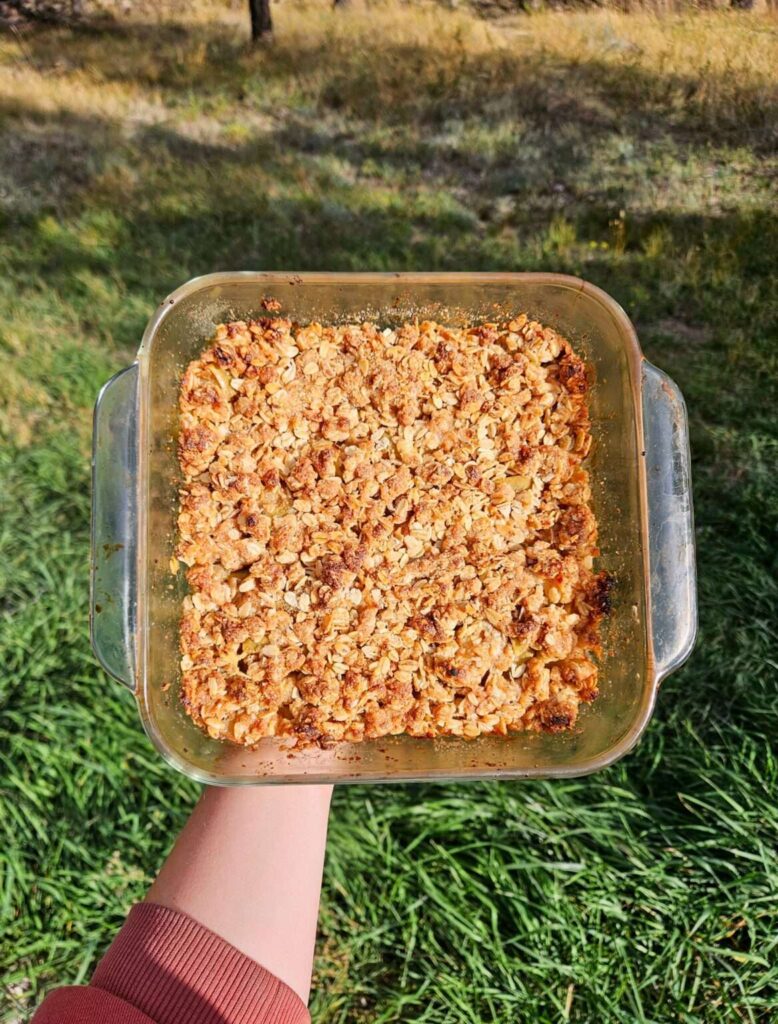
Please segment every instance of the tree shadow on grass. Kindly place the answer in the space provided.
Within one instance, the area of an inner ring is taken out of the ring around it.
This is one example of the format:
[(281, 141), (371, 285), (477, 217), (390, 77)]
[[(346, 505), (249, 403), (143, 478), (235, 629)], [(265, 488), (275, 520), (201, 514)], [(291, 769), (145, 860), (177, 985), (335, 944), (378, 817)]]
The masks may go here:
[[(577, 270), (601, 266), (602, 275), (647, 281), (662, 292), (661, 272), (650, 268), (694, 240), (741, 238), (746, 225), (757, 216), (766, 239), (775, 235), (775, 223), (768, 211), (698, 214), (671, 209), (635, 211), (621, 244), (630, 247), (623, 259), (585, 249), (588, 243), (610, 237), (609, 219), (630, 194), (625, 185), (592, 184), (602, 143), (582, 136), (561, 143), (550, 133), (533, 134), (532, 158), (514, 163), (506, 177), (505, 156), (487, 157), (470, 176), (453, 173), (444, 148), (430, 161), (428, 147), (387, 134), (364, 141), (348, 132), (306, 133), (302, 125), (282, 123), (241, 142), (198, 138), (169, 123), (140, 124), (131, 133), (118, 121), (63, 112), (40, 114), (19, 100), (0, 109), (0, 116), (14, 127), (0, 156), (1, 204), (19, 239), (29, 232), (41, 234), (37, 219), (48, 212), (68, 223), (51, 239), (18, 249), (13, 262), (43, 271), (63, 283), (80, 269), (118, 273), (126, 283), (171, 288), (188, 274), (229, 267), (277, 267), (351, 269), (504, 269), (543, 265)], [(748, 244), (749, 260), (759, 265), (738, 270), (752, 277), (767, 273), (766, 248)], [(549, 220), (563, 215), (570, 226), (560, 239), (549, 232)], [(492, 199), (507, 192), (507, 203), (496, 211)], [(666, 238), (652, 257), (651, 238)], [(43, 258), (36, 245), (55, 249)], [(559, 191), (556, 176), (565, 175), (566, 183)], [(368, 163), (380, 171), (372, 178)]]
[(517, 119), (551, 132), (576, 123), (592, 135), (623, 129), (647, 138), (668, 134), (681, 143), (702, 144), (715, 132), (717, 141), (769, 152), (778, 136), (778, 90), (771, 82), (759, 86), (733, 73), (685, 74), (675, 70), (649, 71), (635, 57), (619, 60), (583, 58), (576, 54), (566, 58), (513, 45), (494, 48), (487, 57), (451, 40), (445, 47), (387, 40), (371, 53), (350, 41), (319, 33), (253, 51), (227, 26), (156, 25), (133, 22), (108, 25), (103, 33), (38, 32), (26, 41), (32, 63), (43, 75), (81, 69), (107, 82), (132, 83), (205, 103), (226, 98), (252, 107), (267, 100), (313, 105), (321, 115), (341, 114), (375, 126), (440, 125), (451, 119), (477, 118), (486, 126)]
[(515, 125), (493, 145), (456, 127), (448, 133), (417, 136), (412, 132), (378, 130), (361, 132), (358, 124), (342, 117), (326, 120), (296, 111), (241, 133), (240, 142), (229, 136), (218, 117), (192, 123), (149, 120), (131, 126), (109, 117), (86, 117), (65, 111), (42, 113), (18, 99), (0, 104), (8, 142), (0, 154), (0, 207), (12, 215), (37, 211), (76, 212), (80, 206), (110, 205), (112, 189), (125, 194), (115, 197), (126, 212), (156, 198), (164, 218), (163, 199), (170, 203), (179, 191), (179, 207), (192, 206), (191, 188), (208, 191), (213, 209), (237, 205), (243, 210), (249, 197), (261, 210), (292, 185), (308, 209), (326, 193), (336, 202), (348, 192), (390, 196), (410, 203), (422, 193), (448, 197), (452, 221), (476, 234), (506, 227), (540, 227), (556, 215), (587, 219), (602, 232), (620, 206), (654, 207), (651, 178), (672, 212), (672, 177), (698, 161), (696, 185), (711, 160), (709, 142), (658, 144), (572, 118), (559, 134), (536, 111), (533, 118)]

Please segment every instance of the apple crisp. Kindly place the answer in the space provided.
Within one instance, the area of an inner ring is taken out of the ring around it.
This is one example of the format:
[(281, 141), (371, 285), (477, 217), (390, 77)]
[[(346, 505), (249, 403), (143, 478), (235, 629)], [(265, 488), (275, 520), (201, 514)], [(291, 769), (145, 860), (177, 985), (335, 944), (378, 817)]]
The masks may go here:
[(591, 444), (586, 366), (560, 334), (524, 317), (456, 329), (425, 321), (382, 330), (375, 322), (342, 326), (298, 325), (279, 317), (220, 325), (208, 349), (186, 369), (181, 386), (179, 456), (182, 471), (177, 556), (188, 568), (181, 631), (182, 696), (187, 712), (212, 736), (250, 745), (268, 736), (294, 737), (298, 743), (324, 745), (406, 732), (414, 737), (501, 735), (520, 729), (560, 732), (574, 725), (581, 704), (596, 697), (600, 618), (608, 611), (609, 577), (593, 570), (597, 530), (584, 461)]

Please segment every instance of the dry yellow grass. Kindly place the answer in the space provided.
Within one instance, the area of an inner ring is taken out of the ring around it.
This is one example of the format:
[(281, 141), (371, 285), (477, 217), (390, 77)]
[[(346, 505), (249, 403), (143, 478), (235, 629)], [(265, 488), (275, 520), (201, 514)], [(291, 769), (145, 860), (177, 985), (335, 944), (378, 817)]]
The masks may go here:
[[(643, 102), (653, 89), (659, 104), (692, 102), (703, 117), (734, 119), (774, 98), (778, 60), (778, 21), (774, 14), (721, 11), (674, 13), (591, 11), (577, 13), (552, 11), (494, 21), (432, 5), (414, 6), (390, 2), (334, 12), (326, 0), (315, 3), (286, 3), (275, 6), (275, 41), (250, 50), (242, 4), (200, 2), (187, 9), (185, 27), (174, 5), (122, 17), (109, 37), (90, 31), (69, 39), (67, 60), (57, 59), (58, 31), (33, 38), (0, 37), (0, 104), (13, 111), (22, 96), (27, 110), (48, 113), (66, 110), (75, 114), (155, 120), (160, 110), (157, 92), (169, 86), (211, 90), (252, 73), (265, 77), (263, 89), (283, 100), (291, 87), (310, 101), (325, 101), (356, 114), (383, 109), (388, 117), (409, 115), (429, 101), (476, 105), (503, 102), (520, 85), (525, 90), (527, 63), (550, 76), (556, 67), (592, 69), (627, 101), (632, 93)], [(532, 103), (543, 97), (529, 90)]]

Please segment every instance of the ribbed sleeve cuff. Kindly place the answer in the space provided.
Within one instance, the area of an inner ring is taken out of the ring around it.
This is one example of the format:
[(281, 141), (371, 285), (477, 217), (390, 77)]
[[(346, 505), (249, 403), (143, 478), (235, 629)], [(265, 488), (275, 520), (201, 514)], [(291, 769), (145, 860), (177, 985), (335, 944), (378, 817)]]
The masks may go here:
[(139, 1010), (107, 992), (88, 986), (70, 986), (60, 988), (50, 993), (32, 1019), (31, 1024), (156, 1024), (153, 1020)]
[(217, 935), (186, 915), (152, 903), (142, 903), (133, 907), (124, 925), (96, 969), (90, 984), (128, 1002), (157, 1024), (272, 1024), (310, 1024), (310, 1017), (304, 1003), (286, 984)]

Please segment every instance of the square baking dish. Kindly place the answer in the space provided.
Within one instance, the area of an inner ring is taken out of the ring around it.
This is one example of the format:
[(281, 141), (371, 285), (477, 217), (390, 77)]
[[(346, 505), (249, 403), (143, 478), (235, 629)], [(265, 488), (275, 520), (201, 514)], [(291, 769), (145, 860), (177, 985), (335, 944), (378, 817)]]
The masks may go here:
[[(660, 681), (688, 657), (696, 635), (696, 586), (687, 422), (683, 398), (673, 381), (643, 358), (632, 324), (616, 302), (599, 289), (579, 279), (555, 274), (299, 274), (239, 272), (214, 274), (189, 281), (162, 302), (145, 330), (136, 362), (113, 377), (98, 395), (94, 421), (91, 595), (91, 630), (93, 649), (104, 669), (134, 691), (144, 726), (159, 752), (174, 766), (199, 781), (224, 785), (305, 782), (351, 782), (576, 776), (600, 769), (622, 756), (634, 745), (650, 720)], [(400, 736), (297, 752), (280, 740), (266, 739), (251, 750), (210, 738), (193, 725), (180, 703), (178, 626), (186, 585), (182, 571), (173, 576), (169, 564), (175, 548), (179, 471), (176, 454), (179, 381), (185, 366), (205, 348), (217, 323), (259, 315), (263, 296), (278, 299), (282, 315), (301, 322), (345, 323), (370, 319), (388, 327), (416, 317), (452, 324), (505, 319), (524, 312), (563, 333), (593, 369), (590, 403), (594, 444), (588, 460), (602, 553), (598, 564), (616, 577), (613, 612), (604, 624), (599, 696), (569, 734), (516, 733), (505, 737), (422, 739)]]

